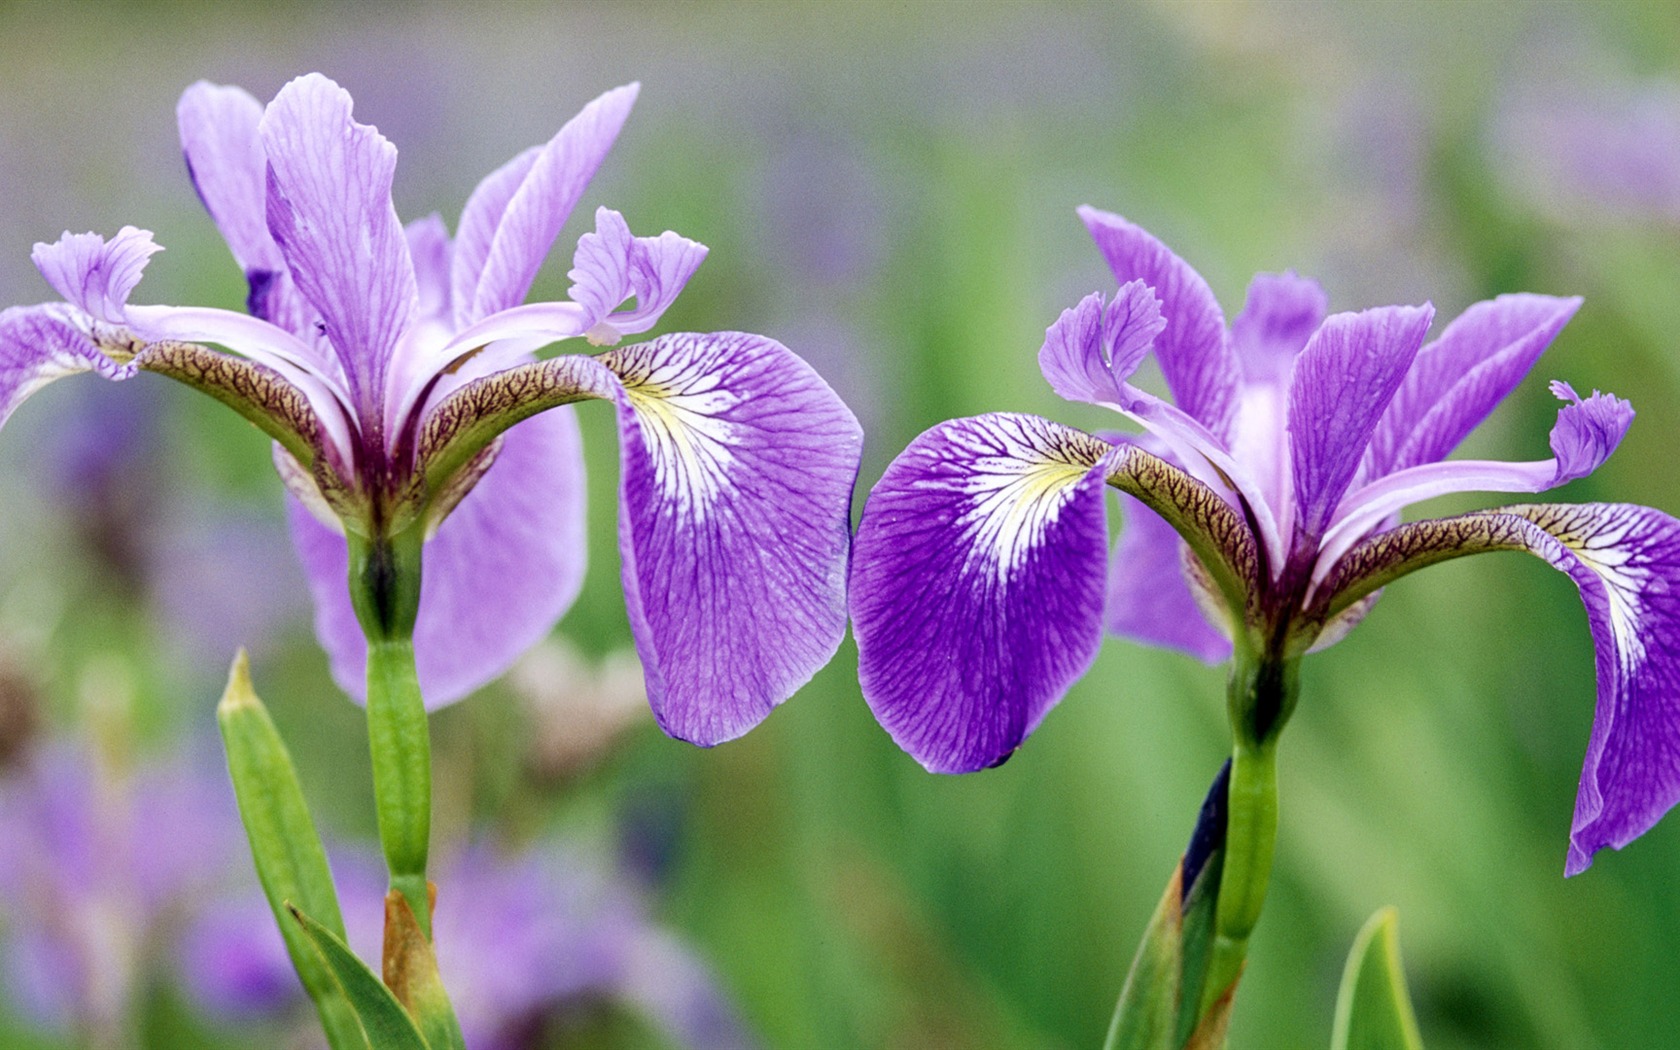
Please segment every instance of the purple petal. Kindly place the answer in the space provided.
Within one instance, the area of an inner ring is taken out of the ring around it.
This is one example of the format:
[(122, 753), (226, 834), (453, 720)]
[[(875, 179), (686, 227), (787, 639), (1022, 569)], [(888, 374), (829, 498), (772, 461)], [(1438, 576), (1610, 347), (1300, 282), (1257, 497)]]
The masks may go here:
[(1591, 474), (1612, 454), (1624, 436), (1634, 416), (1631, 404), (1623, 399), (1596, 391), (1583, 401), (1567, 383), (1555, 381), (1549, 386), (1555, 397), (1571, 402), (1560, 410), (1549, 440), (1557, 465), (1552, 487)]
[(1101, 643), (1107, 539), (1102, 495), (1108, 455), (1114, 447), (1088, 435), (1030, 415), (995, 414), (945, 422), (922, 434), (891, 464), (867, 501), (856, 539), (851, 605), (862, 689), (878, 720), (902, 748), (933, 772), (967, 772), (999, 764), (1011, 754), (1091, 663)]
[(1260, 273), (1250, 283), (1244, 309), (1232, 325), (1231, 345), (1250, 382), (1287, 382), (1295, 358), (1322, 322), (1327, 308), (1327, 299), (1321, 287), (1313, 280), (1300, 277), (1291, 271), (1280, 274)]
[(56, 303), (31, 307), (12, 307), (0, 312), (0, 426), (27, 396), (54, 379), (77, 372), (94, 371), (108, 379), (119, 380), (129, 378), (137, 370), (133, 364), (118, 364), (98, 348), (87, 334), (74, 321), (70, 308)]
[[(421, 690), (430, 709), (453, 702), (502, 673), (519, 655), (546, 635), (576, 597), (585, 567), (584, 474), (576, 423), (569, 409), (559, 409), (528, 419), (506, 432), (500, 452), (485, 476), (450, 514), (424, 549), (422, 593), (414, 640)], [(317, 636), (330, 658), (335, 679), (350, 696), (365, 697), (366, 642), (348, 600), (346, 541), (318, 521), (293, 500), (289, 519), (315, 602)]]
[(1167, 325), (1155, 341), (1155, 350), (1175, 403), (1217, 436), (1226, 437), (1233, 413), (1240, 367), (1226, 340), (1223, 315), (1204, 279), (1153, 236), (1119, 216), (1086, 206), (1078, 210), (1118, 281), (1123, 285), (1141, 278), (1158, 296)]
[(1426, 307), (1387, 307), (1331, 316), (1321, 325), (1296, 360), (1291, 383), (1288, 412), (1298, 529), (1314, 537), (1322, 535), (1355, 473), (1370, 437), (1422, 344), (1433, 313)]
[(1361, 474), (1369, 481), (1392, 472), (1444, 459), (1516, 386), (1579, 307), (1581, 300), (1522, 294), (1476, 303), (1447, 326), (1441, 337), (1422, 349), (1374, 433)]
[(624, 384), (617, 403), (621, 438), (621, 551), (628, 609), (655, 716), (668, 735), (706, 746), (737, 737), (762, 720), (831, 658), (844, 632), (850, 501), (861, 454), (861, 431), (849, 410), (808, 365), (772, 339), (741, 333), (669, 335), (600, 356)]
[(72, 234), (67, 232), (54, 244), (36, 243), (32, 255), (33, 261), (45, 279), (65, 300), (100, 321), (111, 324), (124, 324), (127, 298), (139, 281), (151, 255), (163, 249), (152, 240), (152, 232), (125, 225), (109, 242), (96, 233)]
[(1133, 400), (1125, 389), (1125, 382), (1140, 364), (1167, 322), (1161, 315), (1161, 305), (1153, 291), (1140, 280), (1127, 283), (1118, 290), (1113, 303), (1105, 308), (1101, 294), (1095, 292), (1067, 311), (1048, 330), (1038, 358), (1042, 374), (1059, 395), (1071, 401), (1126, 406)]
[(451, 288), (456, 327), (464, 327), (480, 319), (472, 314), (478, 285), (499, 225), (509, 203), (528, 175), (545, 148), (536, 146), (523, 151), (481, 180), (464, 207), (456, 234), (451, 262)]
[[(457, 307), (465, 324), (521, 303), (559, 231), (616, 138), (640, 89), (635, 83), (607, 92), (587, 105), (543, 147), (495, 220), (495, 231), (476, 277), (472, 297), (465, 297), (463, 285), (473, 270), (477, 255), (464, 254), (456, 279)], [(500, 176), (497, 185), (485, 193), (482, 208), (475, 209), (472, 245), (476, 245), (510, 176)], [(523, 159), (518, 157), (510, 169), (516, 172)], [(466, 233), (467, 217), (463, 215), (463, 237)]]
[(574, 252), (573, 266), (568, 275), (572, 283), (567, 296), (584, 309), (591, 325), (621, 304), (629, 295), (630, 248), (634, 238), (623, 216), (617, 211), (603, 207), (597, 209), (595, 229), (580, 238)]
[(1226, 661), (1232, 653), (1232, 641), (1209, 623), (1195, 597), (1185, 571), (1185, 560), (1189, 555), (1182, 539), (1166, 521), (1135, 498), (1120, 493), (1123, 525), (1108, 569), (1106, 629), (1144, 643), (1178, 649), (1210, 664)]
[(374, 419), (383, 394), (385, 374), (396, 340), (409, 321), (417, 298), (416, 280), (404, 233), (390, 200), (397, 150), (372, 127), (352, 121), (350, 95), (320, 74), (310, 74), (288, 83), (270, 104), (259, 127), (268, 158), (267, 211), (269, 227), (284, 256), (299, 290), (320, 315), (327, 337), (342, 364), (355, 407), (364, 418)]
[(450, 317), (450, 241), (442, 217), (434, 213), (426, 217), (409, 223), (404, 231), (415, 272), (417, 288), (417, 316), (419, 320), (447, 323)]
[[(599, 343), (613, 343), (623, 336), (648, 331), (679, 294), (708, 252), (706, 247), (668, 230), (657, 238), (633, 237), (621, 214), (603, 207), (597, 210), (597, 230), (580, 239), (569, 276), (574, 281), (569, 298), (584, 308), (591, 322), (590, 338)], [(637, 299), (634, 309), (612, 312), (630, 297)]]

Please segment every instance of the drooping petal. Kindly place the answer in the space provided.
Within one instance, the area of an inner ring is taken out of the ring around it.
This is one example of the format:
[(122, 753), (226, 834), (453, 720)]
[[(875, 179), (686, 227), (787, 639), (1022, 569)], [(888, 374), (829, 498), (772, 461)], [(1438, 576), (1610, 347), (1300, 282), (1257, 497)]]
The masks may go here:
[(1155, 341), (1155, 351), (1175, 403), (1220, 439), (1228, 436), (1241, 369), (1226, 340), (1223, 315), (1204, 279), (1156, 238), (1119, 216), (1086, 206), (1078, 210), (1120, 284), (1141, 279), (1156, 292), (1167, 324)]
[(1402, 526), (1352, 549), (1326, 585), (1336, 605), (1346, 605), (1399, 576), (1433, 562), (1488, 550), (1527, 550), (1571, 576), (1581, 594), (1595, 646), (1598, 700), (1576, 804), (1565, 874), (1578, 874), (1590, 865), (1594, 852), (1607, 846), (1621, 848), (1654, 825), (1680, 798), (1680, 521), (1650, 508), (1624, 504), (1521, 506)]
[(390, 198), (397, 151), (375, 128), (354, 122), (350, 95), (326, 77), (313, 73), (289, 82), (270, 104), (259, 126), (268, 161), (267, 210), (269, 227), (284, 256), (299, 290), (320, 316), (326, 336), (340, 360), (355, 408), (364, 419), (376, 420), (390, 356), (416, 305), (417, 285), (406, 239)]
[(1591, 473), (1613, 453), (1633, 419), (1633, 408), (1623, 399), (1597, 392), (1583, 401), (1567, 384), (1553, 383), (1551, 388), (1557, 397), (1570, 403), (1561, 408), (1550, 436), (1554, 459), (1521, 463), (1490, 461), (1454, 461), (1427, 463), (1390, 474), (1352, 493), (1344, 502), (1323, 540), (1316, 576), (1322, 578), (1341, 554), (1385, 520), (1412, 503), (1456, 492), (1542, 492)]
[(1231, 346), (1249, 382), (1287, 382), (1295, 358), (1322, 322), (1327, 308), (1327, 297), (1316, 281), (1290, 273), (1258, 273), (1250, 283), (1244, 308), (1231, 327)]
[(152, 232), (125, 225), (109, 242), (96, 233), (71, 234), (67, 232), (54, 244), (36, 243), (31, 257), (44, 278), (65, 300), (99, 321), (109, 324), (124, 324), (128, 296), (139, 281), (151, 255), (163, 249), (152, 240)]
[(1167, 324), (1155, 293), (1139, 279), (1121, 286), (1112, 304), (1105, 307), (1100, 293), (1094, 293), (1063, 314), (1048, 330), (1039, 354), (1040, 370), (1057, 394), (1071, 401), (1121, 406), (1130, 400), (1123, 387)]
[(71, 308), (57, 303), (28, 307), (12, 307), (0, 312), (0, 426), (27, 396), (54, 379), (77, 372), (94, 371), (108, 379), (119, 380), (132, 376), (137, 368), (131, 363), (119, 364), (100, 350), (85, 331), (76, 324)]
[(737, 737), (755, 725), (831, 659), (845, 630), (850, 496), (860, 462), (862, 433), (853, 415), (814, 370), (780, 344), (759, 335), (721, 333), (672, 335), (600, 355), (622, 384), (618, 405), (621, 446), (620, 544), (628, 610), (656, 719), (669, 735), (707, 746)]
[[(459, 323), (470, 323), (520, 303), (564, 223), (618, 135), (640, 89), (635, 83), (608, 91), (584, 107), (537, 154), (498, 214), (495, 206), (523, 163), (524, 154), (496, 176), (496, 182), (475, 195), (470, 217), (464, 213), (455, 283)], [(476, 253), (493, 216), (495, 230), (482, 257)], [(472, 285), (472, 296), (465, 295), (468, 282)]]
[[(446, 519), (424, 549), (421, 600), (414, 638), (419, 680), (428, 708), (449, 704), (501, 674), (520, 655), (548, 633), (576, 596), (585, 568), (584, 472), (576, 421), (568, 408), (531, 418), (507, 431), (501, 449), (487, 473)], [(315, 602), (317, 636), (330, 658), (335, 681), (355, 698), (365, 698), (366, 642), (348, 597), (346, 542), (294, 500), (289, 500), (291, 526)]]
[(868, 498), (858, 531), (851, 581), (851, 606), (862, 690), (876, 717), (900, 747), (933, 772), (967, 772), (999, 764), (1013, 752), (1093, 661), (1102, 639), (1106, 545), (1103, 486), (1112, 445), (1081, 432), (1033, 416), (994, 414), (942, 423), (919, 436), (889, 467)]
[(1121, 493), (1122, 529), (1110, 561), (1105, 622), (1109, 631), (1149, 644), (1178, 649), (1210, 664), (1230, 659), (1233, 642), (1208, 622), (1186, 576), (1185, 559), (1189, 554), (1180, 535), (1161, 517), (1135, 498)]
[(1288, 421), (1298, 530), (1315, 537), (1323, 534), (1355, 473), (1370, 437), (1422, 344), (1433, 313), (1426, 307), (1386, 307), (1334, 315), (1319, 327), (1295, 361), (1289, 394)]
[(1515, 293), (1475, 304), (1449, 324), (1439, 339), (1422, 348), (1374, 433), (1361, 470), (1362, 479), (1373, 482), (1388, 473), (1443, 459), (1516, 387), (1581, 304), (1581, 299)]

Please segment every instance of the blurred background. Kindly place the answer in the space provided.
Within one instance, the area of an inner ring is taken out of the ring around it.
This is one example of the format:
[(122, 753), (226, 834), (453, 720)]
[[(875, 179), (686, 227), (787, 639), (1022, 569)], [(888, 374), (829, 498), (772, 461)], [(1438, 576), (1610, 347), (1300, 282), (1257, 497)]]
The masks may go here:
[[(561, 297), (571, 248), (596, 203), (620, 208), (639, 233), (674, 228), (713, 250), (661, 329), (740, 329), (775, 336), (812, 362), (853, 407), (869, 434), (858, 498), (916, 432), (948, 417), (1006, 408), (1101, 426), (1097, 411), (1057, 402), (1035, 369), (1043, 328), (1082, 295), (1114, 283), (1073, 212), (1087, 202), (1139, 221), (1201, 271), (1233, 317), (1252, 272), (1292, 268), (1321, 280), (1335, 309), (1432, 300), (1443, 319), (1502, 291), (1582, 294), (1587, 305), (1465, 453), (1514, 460), (1546, 457), (1553, 378), (1630, 397), (1640, 415), (1614, 459), (1557, 497), (1680, 506), (1680, 9), (1670, 4), (1147, 4), (29, 4), (0, 7), (0, 304), (51, 299), (28, 251), (64, 231), (149, 227), (162, 245), (136, 300), (243, 306), (244, 283), (186, 180), (173, 121), (178, 93), (197, 78), (242, 85), (264, 101), (296, 73), (327, 72), (401, 151), (395, 201), (405, 220), (439, 210), (451, 225), (477, 180), (614, 84), (641, 80), (641, 101), (532, 295)], [(435, 717), (441, 892), (481, 905), (451, 983), (495, 1046), (1088, 1047), (1099, 1045), (1133, 950), (1226, 749), (1222, 670), (1115, 640), (1024, 749), (1002, 768), (956, 779), (927, 775), (877, 728), (857, 690), (851, 642), (810, 685), (748, 737), (706, 753), (659, 735), (640, 695), (618, 579), (615, 434), (608, 409), (583, 409), (592, 501), (589, 581), (553, 639), (506, 678)], [(50, 387), (13, 416), (0, 447), (0, 1046), (308, 1046), (308, 1015), (276, 971), (214, 740), (213, 710), (232, 651), (244, 644), (348, 884), (374, 833), (362, 714), (332, 686), (286, 535), (266, 439), (208, 400), (147, 375), (119, 387), (86, 377)], [(1281, 751), (1282, 822), (1275, 880), (1230, 1031), (1234, 1048), (1326, 1046), (1343, 954), (1366, 915), (1394, 903), (1425, 1042), (1433, 1048), (1666, 1046), (1680, 1028), (1680, 819), (1565, 882), (1565, 840), (1593, 708), (1592, 649), (1573, 585), (1533, 558), (1454, 562), (1396, 585), (1349, 640), (1307, 662), (1303, 697)], [(1487, 504), (1466, 498), (1424, 506), (1427, 515)]]

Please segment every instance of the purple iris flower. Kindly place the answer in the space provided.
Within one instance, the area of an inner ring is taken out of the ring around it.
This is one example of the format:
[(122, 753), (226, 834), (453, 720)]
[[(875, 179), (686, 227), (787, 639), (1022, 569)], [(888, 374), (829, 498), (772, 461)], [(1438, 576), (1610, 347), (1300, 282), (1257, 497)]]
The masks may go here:
[[(1260, 274), (1250, 287), (1244, 310), (1229, 328), (1204, 279), (1147, 232), (1115, 215), (1085, 207), (1080, 213), (1120, 284), (1114, 296), (1090, 295), (1049, 327), (1039, 359), (1044, 376), (1062, 398), (1112, 408), (1144, 427), (1139, 437), (1094, 436), (1032, 415), (992, 414), (941, 423), (915, 439), (870, 493), (856, 539), (851, 601), (863, 689), (878, 719), (900, 745), (934, 772), (970, 771), (1003, 762), (1094, 660), (1104, 629), (1214, 659), (1283, 666), (1344, 636), (1388, 582), (1427, 564), (1486, 550), (1526, 550), (1571, 576), (1583, 597), (1597, 653), (1598, 707), (1579, 789), (1566, 871), (1584, 871), (1597, 849), (1631, 842), (1680, 798), (1680, 521), (1650, 508), (1623, 504), (1521, 505), (1399, 525), (1401, 509), (1453, 491), (1541, 492), (1592, 472), (1616, 448), (1634, 414), (1625, 400), (1551, 384), (1564, 403), (1550, 436), (1552, 458), (1526, 464), (1444, 459), (1520, 381), (1579, 305), (1579, 299), (1513, 294), (1474, 305), (1427, 343), (1431, 308), (1396, 306), (1328, 316), (1320, 286), (1293, 274)], [(1106, 482), (1122, 491), (1127, 524), (1109, 561), (1102, 490)], [(1170, 401), (1133, 386), (1132, 374), (1152, 351), (1172, 396)]]
[(275, 439), (275, 463), (293, 498), (292, 530), (316, 599), (318, 633), (343, 688), (361, 696), (367, 645), (346, 581), (352, 551), (423, 535), (425, 570), (413, 626), (421, 688), (431, 706), (452, 701), (495, 676), (548, 631), (576, 596), (584, 569), (583, 468), (570, 402), (597, 398), (615, 403), (621, 438), (621, 552), (628, 610), (656, 718), (668, 734), (708, 746), (746, 732), (833, 655), (843, 631), (850, 493), (860, 457), (861, 433), (851, 413), (812, 369), (775, 340), (743, 333), (677, 334), (602, 352), (534, 360), (535, 350), (568, 339), (605, 347), (655, 326), (707, 252), (676, 233), (634, 237), (620, 213), (603, 208), (576, 246), (568, 301), (522, 304), (534, 276), (628, 115), (638, 87), (620, 87), (591, 102), (549, 142), (521, 153), (479, 183), (452, 237), (436, 215), (402, 226), (390, 202), (396, 151), (374, 128), (354, 122), (348, 93), (314, 73), (289, 82), (266, 108), (240, 89), (197, 83), (181, 97), (178, 122), (192, 180), (249, 281), (249, 315), (212, 308), (131, 305), (128, 300), (156, 246), (149, 231), (71, 235), (35, 248), (36, 265), (66, 301), (0, 312), (0, 420), (42, 382), (76, 370), (121, 380), (142, 369), (169, 375), (225, 401)]
[[(442, 868), (451, 892), (435, 912), (439, 964), (469, 1046), (483, 1050), (514, 1050), (538, 1044), (537, 1033), (572, 1009), (606, 1001), (629, 1009), (674, 1046), (720, 1050), (757, 1045), (705, 966), (676, 936), (650, 921), (644, 902), (622, 875), (573, 851), (549, 845), (508, 857), (476, 845)], [(180, 951), (189, 993), (207, 1012), (233, 1021), (276, 1014), (299, 1005), (303, 994), (266, 906), (253, 889), (249, 897), (224, 899), (202, 910), (182, 937)], [(369, 959), (378, 959), (385, 878), (376, 857), (346, 851), (335, 857), (334, 867), (350, 943)]]

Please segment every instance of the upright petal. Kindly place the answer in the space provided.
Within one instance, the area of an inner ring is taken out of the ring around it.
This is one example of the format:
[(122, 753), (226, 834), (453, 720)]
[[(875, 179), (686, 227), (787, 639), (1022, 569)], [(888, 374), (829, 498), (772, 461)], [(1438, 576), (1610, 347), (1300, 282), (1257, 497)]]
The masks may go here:
[(151, 255), (163, 249), (152, 240), (152, 232), (125, 225), (109, 242), (96, 233), (71, 234), (67, 232), (54, 244), (36, 243), (31, 257), (44, 278), (65, 300), (101, 322), (119, 325), (125, 323), (127, 299), (139, 281)]
[(521, 152), (480, 181), (464, 207), (456, 233), (451, 263), (451, 296), (456, 328), (464, 327), (479, 319), (474, 313), (478, 284), (500, 223), (509, 203), (544, 150), (544, 146), (534, 146)]
[(763, 337), (739, 333), (673, 335), (602, 354), (600, 359), (622, 382), (617, 405), (622, 447), (620, 544), (628, 609), (655, 716), (669, 735), (706, 746), (734, 738), (757, 724), (831, 658), (845, 630), (850, 499), (860, 460), (862, 435), (854, 416), (813, 370), (780, 344)]
[(1328, 317), (1296, 359), (1289, 394), (1288, 417), (1298, 529), (1313, 537), (1322, 535), (1355, 473), (1371, 435), (1422, 344), (1433, 312), (1426, 307), (1386, 307)]
[(1233, 649), (1231, 640), (1210, 624), (1194, 594), (1186, 574), (1187, 548), (1178, 533), (1160, 516), (1132, 496), (1121, 493), (1122, 529), (1111, 558), (1107, 584), (1106, 629), (1144, 643), (1181, 650), (1208, 664), (1228, 660)]
[(1332, 613), (1415, 568), (1461, 555), (1491, 550), (1527, 550), (1571, 576), (1581, 594), (1595, 645), (1598, 701), (1580, 783), (1565, 871), (1572, 876), (1588, 868), (1595, 852), (1607, 846), (1621, 848), (1655, 824), (1680, 798), (1680, 521), (1651, 508), (1622, 504), (1519, 506), (1402, 526), (1354, 548), (1326, 584)]
[[(466, 324), (520, 303), (564, 223), (618, 135), (640, 88), (635, 83), (607, 92), (587, 105), (538, 153), (499, 215), (495, 215), (495, 231), (476, 275), (473, 295), (456, 306)], [(463, 216), (463, 239), (467, 246), (458, 265), (456, 292), (464, 294), (462, 285), (477, 263), (476, 247), (502, 189), (511, 181), (511, 172), (482, 198), (482, 208), (474, 210), (472, 232), (467, 231), (467, 216)]]
[(350, 96), (336, 84), (316, 73), (289, 82), (269, 106), (259, 126), (268, 161), (267, 210), (269, 227), (302, 294), (316, 310), (343, 367), (356, 409), (365, 419), (376, 419), (391, 351), (414, 311), (418, 288), (405, 236), (390, 199), (397, 151), (375, 128), (352, 121)]
[(1223, 315), (1204, 279), (1156, 238), (1119, 216), (1086, 206), (1078, 210), (1119, 283), (1141, 279), (1156, 292), (1167, 325), (1155, 341), (1155, 349), (1175, 404), (1220, 438), (1228, 437), (1241, 368), (1226, 340)]
[(445, 323), (449, 321), (450, 295), (449, 272), (451, 248), (446, 226), (438, 213), (408, 223), (404, 231), (415, 273), (417, 289), (417, 320)]
[[(516, 658), (550, 631), (578, 593), (585, 567), (584, 473), (576, 422), (569, 408), (531, 418), (507, 431), (499, 453), (487, 473), (446, 519), (424, 550), (421, 600), (415, 635), (419, 680), (429, 708), (451, 703), (502, 673)], [(293, 500), (289, 519), (315, 602), (317, 636), (330, 657), (334, 678), (352, 697), (365, 697), (366, 642), (348, 598), (346, 542)]]
[(856, 539), (851, 605), (863, 693), (881, 724), (902, 748), (933, 772), (967, 772), (995, 765), (1007, 759), (1093, 661), (1102, 639), (1106, 545), (1103, 494), (1107, 458), (1114, 447), (1089, 435), (1033, 416), (995, 414), (945, 422), (920, 435), (891, 465), (869, 495)]
[(1316, 281), (1300, 277), (1292, 272), (1257, 274), (1251, 282), (1243, 311), (1232, 324), (1231, 347), (1250, 382), (1287, 382), (1295, 358), (1322, 322), (1327, 308), (1327, 297)]
[(1373, 435), (1360, 474), (1370, 482), (1392, 472), (1444, 459), (1519, 383), (1579, 307), (1582, 300), (1517, 293), (1478, 303), (1450, 323), (1439, 339), (1422, 348)]
[(77, 372), (94, 371), (109, 379), (120, 380), (132, 376), (137, 368), (131, 363), (120, 365), (104, 353), (74, 321), (70, 307), (55, 303), (29, 307), (12, 307), (0, 312), (0, 426), (27, 396), (54, 379)]

